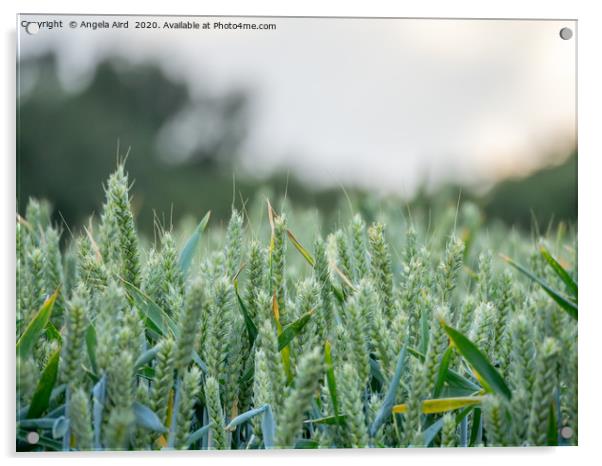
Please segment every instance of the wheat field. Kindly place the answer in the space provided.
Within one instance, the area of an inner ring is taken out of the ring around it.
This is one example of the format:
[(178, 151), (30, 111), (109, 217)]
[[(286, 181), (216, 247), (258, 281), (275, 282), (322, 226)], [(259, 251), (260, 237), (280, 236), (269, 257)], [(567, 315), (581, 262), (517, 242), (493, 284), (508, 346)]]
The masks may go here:
[(172, 227), (158, 222), (153, 239), (139, 234), (132, 214), (128, 175), (121, 164), (107, 181), (101, 214), (80, 231), (51, 223), (49, 203), (32, 199), (16, 226), (17, 280), (16, 338), (17, 378), (16, 397), (17, 451), (212, 449), (454, 447), (577, 445), (577, 228), (562, 223), (545, 231), (524, 232), (484, 218), (475, 204), (453, 200), (439, 211), (407, 210), (400, 202), (371, 200), (357, 206), (342, 204), (335, 226), (327, 230), (319, 212), (294, 206), (285, 199), (258, 198), (233, 208), (229, 223), (212, 222), (210, 215)]

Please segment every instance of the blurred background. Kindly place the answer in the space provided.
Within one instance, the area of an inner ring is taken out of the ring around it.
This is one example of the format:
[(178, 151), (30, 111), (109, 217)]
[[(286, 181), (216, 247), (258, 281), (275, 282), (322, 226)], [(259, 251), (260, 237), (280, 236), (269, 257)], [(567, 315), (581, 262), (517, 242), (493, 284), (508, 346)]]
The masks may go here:
[[(151, 234), (155, 215), (177, 221), (188, 214), (198, 218), (210, 209), (219, 222), (227, 218), (233, 201), (239, 205), (257, 195), (276, 197), (285, 194), (291, 203), (318, 207), (326, 217), (338, 208), (343, 193), (353, 201), (368, 198), (399, 199), (403, 204), (457, 201), (459, 193), (482, 206), (486, 215), (521, 228), (577, 219), (576, 38), (562, 40), (558, 32), (564, 27), (577, 28), (572, 21), (421, 20), (383, 19), (55, 17), (24, 15), (18, 22), (60, 19), (64, 22), (128, 20), (129, 29), (54, 28), (30, 35), (21, 26), (18, 35), (18, 75), (17, 202), (21, 212), (30, 196), (50, 199), (56, 220), (63, 217), (69, 225), (82, 224), (103, 205), (103, 184), (120, 156), (129, 152), (126, 166), (133, 182), (133, 205), (140, 229)], [(192, 21), (213, 23), (217, 21), (276, 24), (273, 30), (163, 30), (164, 22)], [(133, 29), (137, 20), (157, 21), (159, 29)]]

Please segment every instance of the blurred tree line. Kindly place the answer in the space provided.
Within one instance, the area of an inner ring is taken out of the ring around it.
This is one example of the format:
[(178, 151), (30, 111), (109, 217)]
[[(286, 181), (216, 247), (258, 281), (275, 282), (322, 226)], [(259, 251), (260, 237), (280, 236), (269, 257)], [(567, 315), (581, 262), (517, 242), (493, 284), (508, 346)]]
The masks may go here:
[(513, 180), (508, 180), (498, 184), (480, 201), (484, 206), (486, 214), (491, 217), (497, 217), (507, 222), (525, 226), (535, 221), (543, 229), (549, 224), (559, 221), (577, 221), (578, 199), (577, 179), (578, 173), (577, 153), (575, 150), (565, 162), (558, 166), (543, 169), (526, 178)]
[[(185, 83), (166, 76), (159, 67), (149, 64), (132, 65), (116, 59), (108, 59), (98, 64), (88, 82), (79, 90), (65, 90), (58, 79), (56, 58), (49, 54), (20, 62), (20, 95), (17, 108), (17, 198), (19, 212), (23, 211), (29, 196), (48, 199), (53, 203), (55, 219), (59, 220), (59, 212), (69, 225), (84, 224), (91, 212), (98, 212), (104, 197), (101, 185), (116, 166), (118, 143), (121, 157), (131, 147), (126, 168), (135, 182), (133, 203), (140, 228), (148, 233), (152, 231), (155, 215), (168, 225), (172, 215), (175, 224), (183, 214), (191, 214), (198, 218), (211, 209), (215, 220), (222, 221), (228, 217), (232, 202), (252, 198), (256, 191), (267, 186), (271, 196), (277, 197), (285, 192), (292, 203), (309, 206), (316, 205), (327, 215), (340, 205), (341, 189), (313, 190), (294, 178), (281, 173), (264, 180), (256, 180), (247, 176), (237, 176), (233, 192), (233, 174), (247, 127), (249, 95), (238, 89), (221, 96), (193, 96)], [(509, 223), (528, 226), (535, 217), (542, 226), (551, 220), (575, 220), (577, 215), (577, 158), (575, 154), (561, 166), (545, 170), (525, 179), (503, 182), (483, 197), (475, 198), (489, 217), (497, 217)], [(167, 157), (157, 142), (157, 135), (181, 115), (193, 115), (202, 141), (190, 148), (186, 157), (175, 162)], [(432, 197), (445, 196), (451, 191), (448, 186)], [(361, 193), (351, 191), (351, 196), (357, 198)]]

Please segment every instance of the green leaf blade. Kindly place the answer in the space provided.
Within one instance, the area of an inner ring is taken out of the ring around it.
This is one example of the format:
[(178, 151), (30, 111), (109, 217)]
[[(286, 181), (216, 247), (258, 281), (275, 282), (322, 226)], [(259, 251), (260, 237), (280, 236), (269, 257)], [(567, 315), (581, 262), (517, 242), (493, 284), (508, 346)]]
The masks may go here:
[(313, 311), (309, 311), (304, 314), (295, 321), (285, 326), (282, 331), (278, 337), (278, 350), (281, 351), (286, 348), (295, 336), (299, 334), (308, 322), (313, 314)]
[(35, 391), (27, 414), (28, 419), (39, 418), (48, 408), (52, 392), (57, 380), (60, 355), (60, 349), (57, 349), (50, 358), (39, 380)]
[(495, 392), (502, 395), (509, 400), (512, 398), (512, 394), (508, 386), (502, 377), (489, 361), (485, 355), (478, 349), (476, 345), (460, 332), (453, 328), (442, 322), (443, 328), (455, 346), (461, 354), (487, 385)]
[(381, 426), (388, 418), (391, 414), (394, 405), (397, 392), (405, 363), (407, 349), (407, 345), (404, 345), (398, 356), (394, 375), (391, 379), (385, 398), (378, 412), (374, 421), (370, 427), (369, 432), (371, 437), (374, 437)]
[(24, 359), (30, 356), (35, 344), (49, 322), (54, 304), (58, 296), (59, 290), (57, 289), (42, 305), (36, 314), (30, 322), (21, 336), (18, 340), (16, 346), (16, 352), (18, 356)]
[(305, 420), (304, 423), (308, 424), (325, 425), (339, 425), (344, 422), (347, 416), (346, 414), (341, 414), (337, 416), (327, 416), (319, 418)]
[(245, 304), (242, 298), (239, 293), (238, 280), (235, 280), (234, 286), (235, 292), (244, 321), (251, 344), (255, 342), (258, 332), (257, 328), (251, 317)]
[(177, 335), (177, 326), (175, 322), (167, 313), (138, 288), (129, 282), (122, 280), (129, 294), (137, 308), (145, 318), (145, 322), (149, 329), (158, 333), (163, 336), (168, 334)]
[(578, 307), (576, 303), (563, 296), (558, 292), (554, 290), (546, 283), (541, 279), (536, 276), (527, 269), (504, 255), (504, 260), (536, 283), (540, 285), (545, 292), (563, 309), (573, 318), (576, 320), (578, 319)]
[(325, 355), (326, 375), (328, 388), (331, 399), (333, 406), (335, 416), (339, 417), (339, 408), (337, 390), (336, 381), (334, 372), (334, 368), (332, 360), (331, 349), (331, 345), (329, 341), (325, 341)]
[(305, 259), (311, 267), (315, 267), (315, 260), (311, 254), (297, 239), (291, 230), (287, 230), (288, 237), (293, 245), (297, 250)]
[(226, 431), (232, 431), (236, 429), (236, 427), (248, 421), (254, 417), (263, 414), (267, 410), (268, 406), (267, 404), (260, 407), (249, 410), (237, 416), (229, 422), (229, 423), (225, 428)]
[(147, 406), (139, 402), (134, 402), (133, 409), (137, 425), (151, 431), (156, 432), (163, 433), (168, 432), (166, 428), (160, 420), (156, 413)]
[(540, 246), (540, 252), (546, 261), (564, 283), (574, 299), (577, 303), (578, 293), (578, 285), (564, 268), (549, 252), (544, 246)]
[[(473, 396), (469, 397), (455, 397), (447, 398), (429, 399), (423, 401), (422, 410), (423, 414), (436, 414), (455, 410), (480, 404), (483, 400), (483, 396)], [(407, 409), (407, 404), (399, 404), (392, 407), (392, 412), (397, 413), (405, 413)]]
[(179, 260), (179, 265), (182, 273), (187, 274), (201, 238), (204, 231), (205, 230), (210, 218), (211, 211), (208, 211), (207, 213), (199, 223), (190, 238), (189, 238), (181, 252)]

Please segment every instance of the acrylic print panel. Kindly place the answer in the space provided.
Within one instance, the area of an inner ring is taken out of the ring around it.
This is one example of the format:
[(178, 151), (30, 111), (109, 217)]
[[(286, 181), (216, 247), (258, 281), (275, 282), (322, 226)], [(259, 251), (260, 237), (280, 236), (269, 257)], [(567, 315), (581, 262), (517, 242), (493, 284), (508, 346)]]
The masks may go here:
[(16, 404), (17, 451), (216, 449), (467, 447), (577, 445), (577, 247), (576, 20), (504, 20), (20, 15), (18, 25)]

